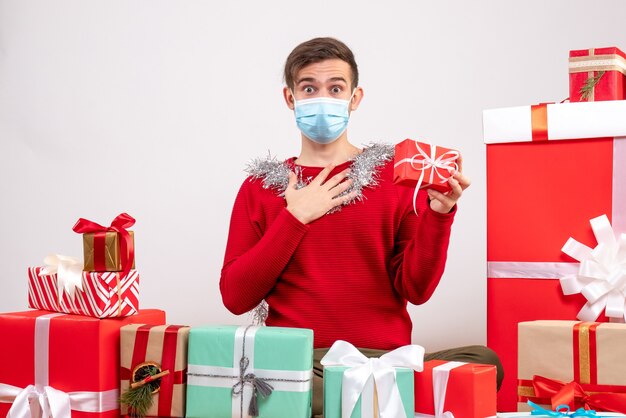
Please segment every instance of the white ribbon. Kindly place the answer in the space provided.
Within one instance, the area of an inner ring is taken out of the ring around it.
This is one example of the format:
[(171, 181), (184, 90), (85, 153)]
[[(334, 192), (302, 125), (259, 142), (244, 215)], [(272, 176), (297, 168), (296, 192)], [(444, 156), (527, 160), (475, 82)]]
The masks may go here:
[(557, 279), (569, 274), (575, 274), (578, 269), (576, 263), (566, 262), (487, 262), (487, 277), (492, 278), (510, 278), (514, 279), (518, 278), (527, 279)]
[[(421, 172), (415, 188), (413, 199), (413, 205), (414, 211), (417, 215), (416, 203), (418, 192), (424, 179), (426, 170), (431, 169), (430, 174), (427, 180), (428, 184), (434, 184), (436, 176), (437, 184), (445, 184), (458, 170), (458, 166), (455, 161), (460, 155), (458, 151), (450, 150), (437, 157), (437, 149), (436, 145), (430, 145), (430, 155), (420, 147), (418, 141), (413, 141), (417, 149), (417, 153), (411, 157), (402, 159), (394, 164), (394, 168), (404, 163), (410, 163), (411, 167), (417, 171)], [(442, 174), (439, 170), (445, 170), (446, 174)]]
[(63, 295), (63, 291), (67, 292), (71, 299), (74, 295), (76, 288), (83, 290), (82, 281), (84, 264), (80, 259), (73, 257), (55, 254), (51, 254), (44, 258), (45, 267), (40, 270), (39, 276), (57, 274), (57, 287), (59, 301)]
[(570, 237), (562, 248), (563, 252), (580, 262), (577, 274), (564, 276), (559, 280), (564, 294), (569, 295), (581, 293), (588, 301), (579, 312), (577, 316), (582, 321), (595, 321), (604, 310), (607, 317), (624, 321), (626, 317), (625, 303), (626, 299), (626, 234), (622, 233), (617, 239), (606, 214), (590, 220), (591, 227), (598, 243), (596, 247), (592, 249)]
[[(350, 418), (361, 394), (365, 392), (375, 383), (375, 388), (378, 400), (380, 418), (407, 418), (396, 381), (395, 367), (406, 367), (419, 372), (423, 370), (423, 364), (424, 348), (418, 345), (409, 345), (401, 347), (383, 355), (379, 358), (368, 358), (360, 352), (351, 343), (337, 339), (321, 361), (322, 366), (343, 366), (350, 367), (343, 373), (342, 386), (342, 418)], [(362, 417), (366, 411), (372, 411), (373, 405), (362, 402)]]
[(435, 415), (417, 413), (413, 416), (416, 418), (455, 418), (451, 411), (446, 411), (444, 413), (445, 400), (450, 371), (455, 368), (459, 367), (466, 364), (465, 362), (452, 361), (433, 367), (433, 373), (432, 377), (433, 385), (433, 391), (434, 409)]
[(56, 389), (48, 385), (49, 324), (51, 319), (64, 314), (55, 313), (37, 317), (35, 325), (35, 346), (34, 365), (35, 384), (22, 388), (6, 384), (0, 382), (0, 402), (13, 403), (6, 418), (71, 418), (71, 411), (92, 412), (104, 412), (118, 409), (117, 400), (120, 392), (116, 389), (99, 392), (71, 392), (67, 393)]

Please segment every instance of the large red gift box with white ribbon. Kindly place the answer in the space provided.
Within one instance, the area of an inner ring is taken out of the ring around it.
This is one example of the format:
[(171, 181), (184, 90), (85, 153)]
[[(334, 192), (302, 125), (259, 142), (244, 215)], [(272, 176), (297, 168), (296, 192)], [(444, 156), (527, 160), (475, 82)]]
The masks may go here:
[(30, 267), (28, 271), (29, 280), (28, 301), (31, 308), (103, 318), (122, 317), (136, 314), (139, 308), (139, 274), (136, 270), (132, 270), (125, 276), (120, 272), (82, 272), (81, 283), (69, 291), (65, 290), (63, 284), (59, 282), (58, 274), (42, 274), (43, 267)]
[(0, 314), (0, 334), (4, 338), (0, 348), (0, 416), (5, 416), (13, 406), (12, 416), (41, 416), (43, 410), (56, 418), (110, 418), (119, 416), (119, 400), (120, 327), (132, 323), (165, 324), (165, 312), (158, 310), (141, 310), (137, 315), (116, 319), (102, 319), (37, 310), (33, 311)]
[[(592, 249), (598, 243), (588, 221), (605, 214), (611, 219), (614, 233), (626, 232), (626, 119), (626, 101), (605, 101), (525, 106), (487, 110), (483, 114), (484, 140), (487, 144), (487, 304), (487, 343), (498, 354), (504, 367), (505, 377), (498, 398), (498, 411), (512, 411), (516, 409), (517, 327), (518, 322), (542, 319), (575, 319), (588, 300), (582, 294), (564, 295), (558, 279), (577, 274), (580, 264), (561, 250), (571, 236)], [(603, 314), (597, 320), (606, 321)]]

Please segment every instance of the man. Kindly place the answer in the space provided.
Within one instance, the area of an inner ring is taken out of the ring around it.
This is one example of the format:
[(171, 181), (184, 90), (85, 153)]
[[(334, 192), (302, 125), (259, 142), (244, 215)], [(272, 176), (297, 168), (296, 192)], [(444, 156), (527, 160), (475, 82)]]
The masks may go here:
[[(350, 113), (357, 110), (364, 93), (358, 82), (358, 68), (351, 49), (334, 38), (316, 38), (296, 46), (287, 59), (284, 74), (286, 84), (283, 93), (287, 107), (292, 110), (301, 133), (301, 150), (299, 155), (283, 162), (271, 159), (256, 160), (249, 168), (250, 177), (243, 183), (234, 205), (220, 286), (224, 304), (232, 313), (241, 314), (252, 309), (265, 299), (270, 306), (266, 325), (309, 328), (314, 329), (315, 347), (314, 414), (321, 414), (321, 369), (319, 360), (336, 339), (348, 340), (369, 356), (378, 356), (386, 351), (411, 343), (411, 321), (406, 308), (408, 302), (421, 305), (431, 297), (444, 271), (451, 228), (457, 202), (471, 181), (459, 170), (449, 181), (451, 192), (445, 194), (432, 190), (420, 191), (417, 197), (417, 217), (413, 208), (413, 190), (392, 184), (393, 146), (373, 145), (362, 150), (348, 142), (347, 126)], [(485, 347), (471, 346), (427, 355), (427, 359), (434, 358), (499, 364), (499, 381), (503, 374), (496, 355)]]

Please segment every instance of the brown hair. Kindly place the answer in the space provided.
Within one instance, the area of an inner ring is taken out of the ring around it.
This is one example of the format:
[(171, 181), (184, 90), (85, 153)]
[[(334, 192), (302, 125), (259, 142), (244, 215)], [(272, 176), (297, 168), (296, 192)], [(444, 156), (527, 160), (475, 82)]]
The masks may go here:
[(294, 88), (294, 78), (299, 71), (307, 65), (323, 61), (329, 59), (339, 59), (349, 64), (351, 68), (352, 76), (352, 90), (358, 86), (358, 68), (352, 51), (342, 42), (334, 38), (328, 37), (318, 37), (302, 43), (295, 47), (289, 55), (285, 63), (284, 72), (284, 80), (289, 88)]

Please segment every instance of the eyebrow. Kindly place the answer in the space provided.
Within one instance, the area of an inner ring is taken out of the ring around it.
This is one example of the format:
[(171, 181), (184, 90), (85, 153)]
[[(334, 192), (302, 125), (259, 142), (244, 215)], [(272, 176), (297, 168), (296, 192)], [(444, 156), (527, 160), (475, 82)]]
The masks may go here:
[[(319, 80), (316, 79), (312, 77), (305, 77), (296, 81), (296, 85), (298, 85), (305, 82), (314, 83), (319, 83)], [(346, 83), (344, 84), (348, 84), (346, 79), (343, 77), (332, 77), (326, 81), (331, 82), (336, 82), (340, 81)]]

